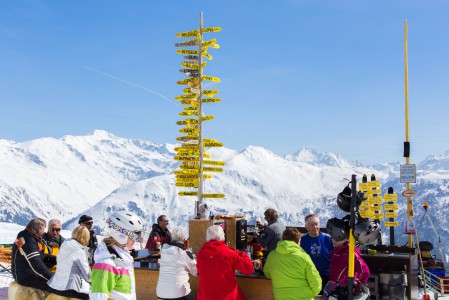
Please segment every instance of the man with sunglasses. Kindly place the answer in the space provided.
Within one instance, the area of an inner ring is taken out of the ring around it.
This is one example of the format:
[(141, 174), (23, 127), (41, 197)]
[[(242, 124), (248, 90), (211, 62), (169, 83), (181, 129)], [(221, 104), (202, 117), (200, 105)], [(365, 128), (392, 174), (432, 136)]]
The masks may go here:
[(88, 259), (90, 266), (93, 266), (94, 262), (93, 255), (94, 257), (94, 253), (98, 246), (98, 242), (96, 234), (94, 230), (93, 229), (93, 219), (91, 216), (87, 215), (82, 215), (79, 219), (78, 224), (84, 226), (89, 230), (90, 234), (90, 238), (89, 242), (87, 246), (89, 248), (88, 253)]
[(168, 228), (169, 221), (166, 215), (160, 215), (157, 219), (157, 223), (153, 224), (152, 229), (145, 248), (148, 249), (154, 250), (158, 247), (158, 243), (160, 243), (160, 250), (164, 243), (170, 243), (171, 241), (171, 233), (169, 229)]
[(52, 272), (56, 272), (56, 256), (60, 248), (62, 243), (64, 242), (65, 238), (60, 235), (61, 229), (62, 228), (61, 223), (58, 219), (51, 219), (48, 223), (48, 231), (43, 234), (42, 238), (44, 245), (44, 254), (48, 255), (51, 257), (48, 262), (46, 261), (47, 268), (48, 266)]

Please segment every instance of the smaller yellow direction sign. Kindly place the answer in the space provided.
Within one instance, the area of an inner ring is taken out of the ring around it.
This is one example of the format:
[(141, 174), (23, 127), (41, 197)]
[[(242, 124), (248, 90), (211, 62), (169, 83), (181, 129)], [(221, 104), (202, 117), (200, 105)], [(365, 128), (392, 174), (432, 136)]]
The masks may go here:
[(396, 202), (397, 200), (397, 194), (384, 194), (384, 201), (387, 202)]
[(202, 194), (203, 198), (224, 198), (225, 195), (223, 194), (203, 194), (203, 196)]
[(395, 222), (384, 222), (384, 226), (389, 227), (396, 227), (398, 226), (398, 222), (397, 221)]
[(384, 206), (385, 210), (398, 210), (398, 204), (385, 204)]
[(396, 218), (397, 216), (397, 212), (385, 212), (385, 217), (388, 218)]
[(198, 194), (198, 192), (196, 191), (181, 191), (183, 192), (178, 192), (178, 195), (181, 196), (197, 196)]

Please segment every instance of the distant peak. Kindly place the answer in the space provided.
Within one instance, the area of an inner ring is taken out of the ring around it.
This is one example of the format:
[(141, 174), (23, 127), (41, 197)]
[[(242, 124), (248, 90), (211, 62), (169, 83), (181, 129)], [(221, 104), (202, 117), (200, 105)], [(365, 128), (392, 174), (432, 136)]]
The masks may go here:
[(98, 138), (104, 139), (115, 138), (116, 136), (104, 130), (99, 130), (97, 129), (87, 135), (92, 136)]
[(303, 147), (298, 150), (295, 154), (291, 155), (290, 154), (285, 156), (286, 159), (289, 160), (306, 163), (313, 165), (341, 166), (346, 165), (350, 165), (350, 163), (342, 157), (338, 155), (328, 152), (320, 152), (314, 149), (307, 148)]

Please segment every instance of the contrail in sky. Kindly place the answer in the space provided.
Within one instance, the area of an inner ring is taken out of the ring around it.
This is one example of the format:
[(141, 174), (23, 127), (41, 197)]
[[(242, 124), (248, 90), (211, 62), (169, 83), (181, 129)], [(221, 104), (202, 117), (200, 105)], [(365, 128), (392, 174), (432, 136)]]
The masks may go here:
[(176, 105), (178, 105), (178, 103), (172, 100), (161, 94), (149, 89), (145, 87), (132, 82), (127, 81), (123, 79), (117, 77), (110, 74), (105, 73), (87, 66), (84, 66), (84, 68), (98, 73), (113, 79), (120, 81), (129, 85), (137, 87), (142, 89), (159, 96)]

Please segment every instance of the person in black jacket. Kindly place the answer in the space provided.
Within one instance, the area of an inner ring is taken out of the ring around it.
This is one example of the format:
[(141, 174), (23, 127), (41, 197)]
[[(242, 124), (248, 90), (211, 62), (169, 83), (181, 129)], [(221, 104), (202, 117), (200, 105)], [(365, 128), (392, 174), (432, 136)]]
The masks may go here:
[(42, 236), (45, 231), (46, 225), (46, 221), (40, 218), (33, 218), (28, 224), (24, 230), (18, 233), (17, 238), (13, 244), (11, 262), (11, 266), (12, 274), (16, 282), (21, 285), (51, 292), (54, 291), (47, 285), (47, 281), (54, 275), (45, 264), (47, 258), (44, 253), (44, 245), (42, 242)]
[(93, 266), (94, 262), (94, 258), (93, 260), (95, 250), (98, 246), (98, 242), (96, 234), (94, 230), (93, 229), (93, 219), (91, 216), (87, 215), (82, 215), (79, 219), (78, 224), (84, 226), (88, 229), (90, 233), (90, 237), (89, 244), (87, 245), (89, 249), (88, 252), (88, 256), (89, 266)]

